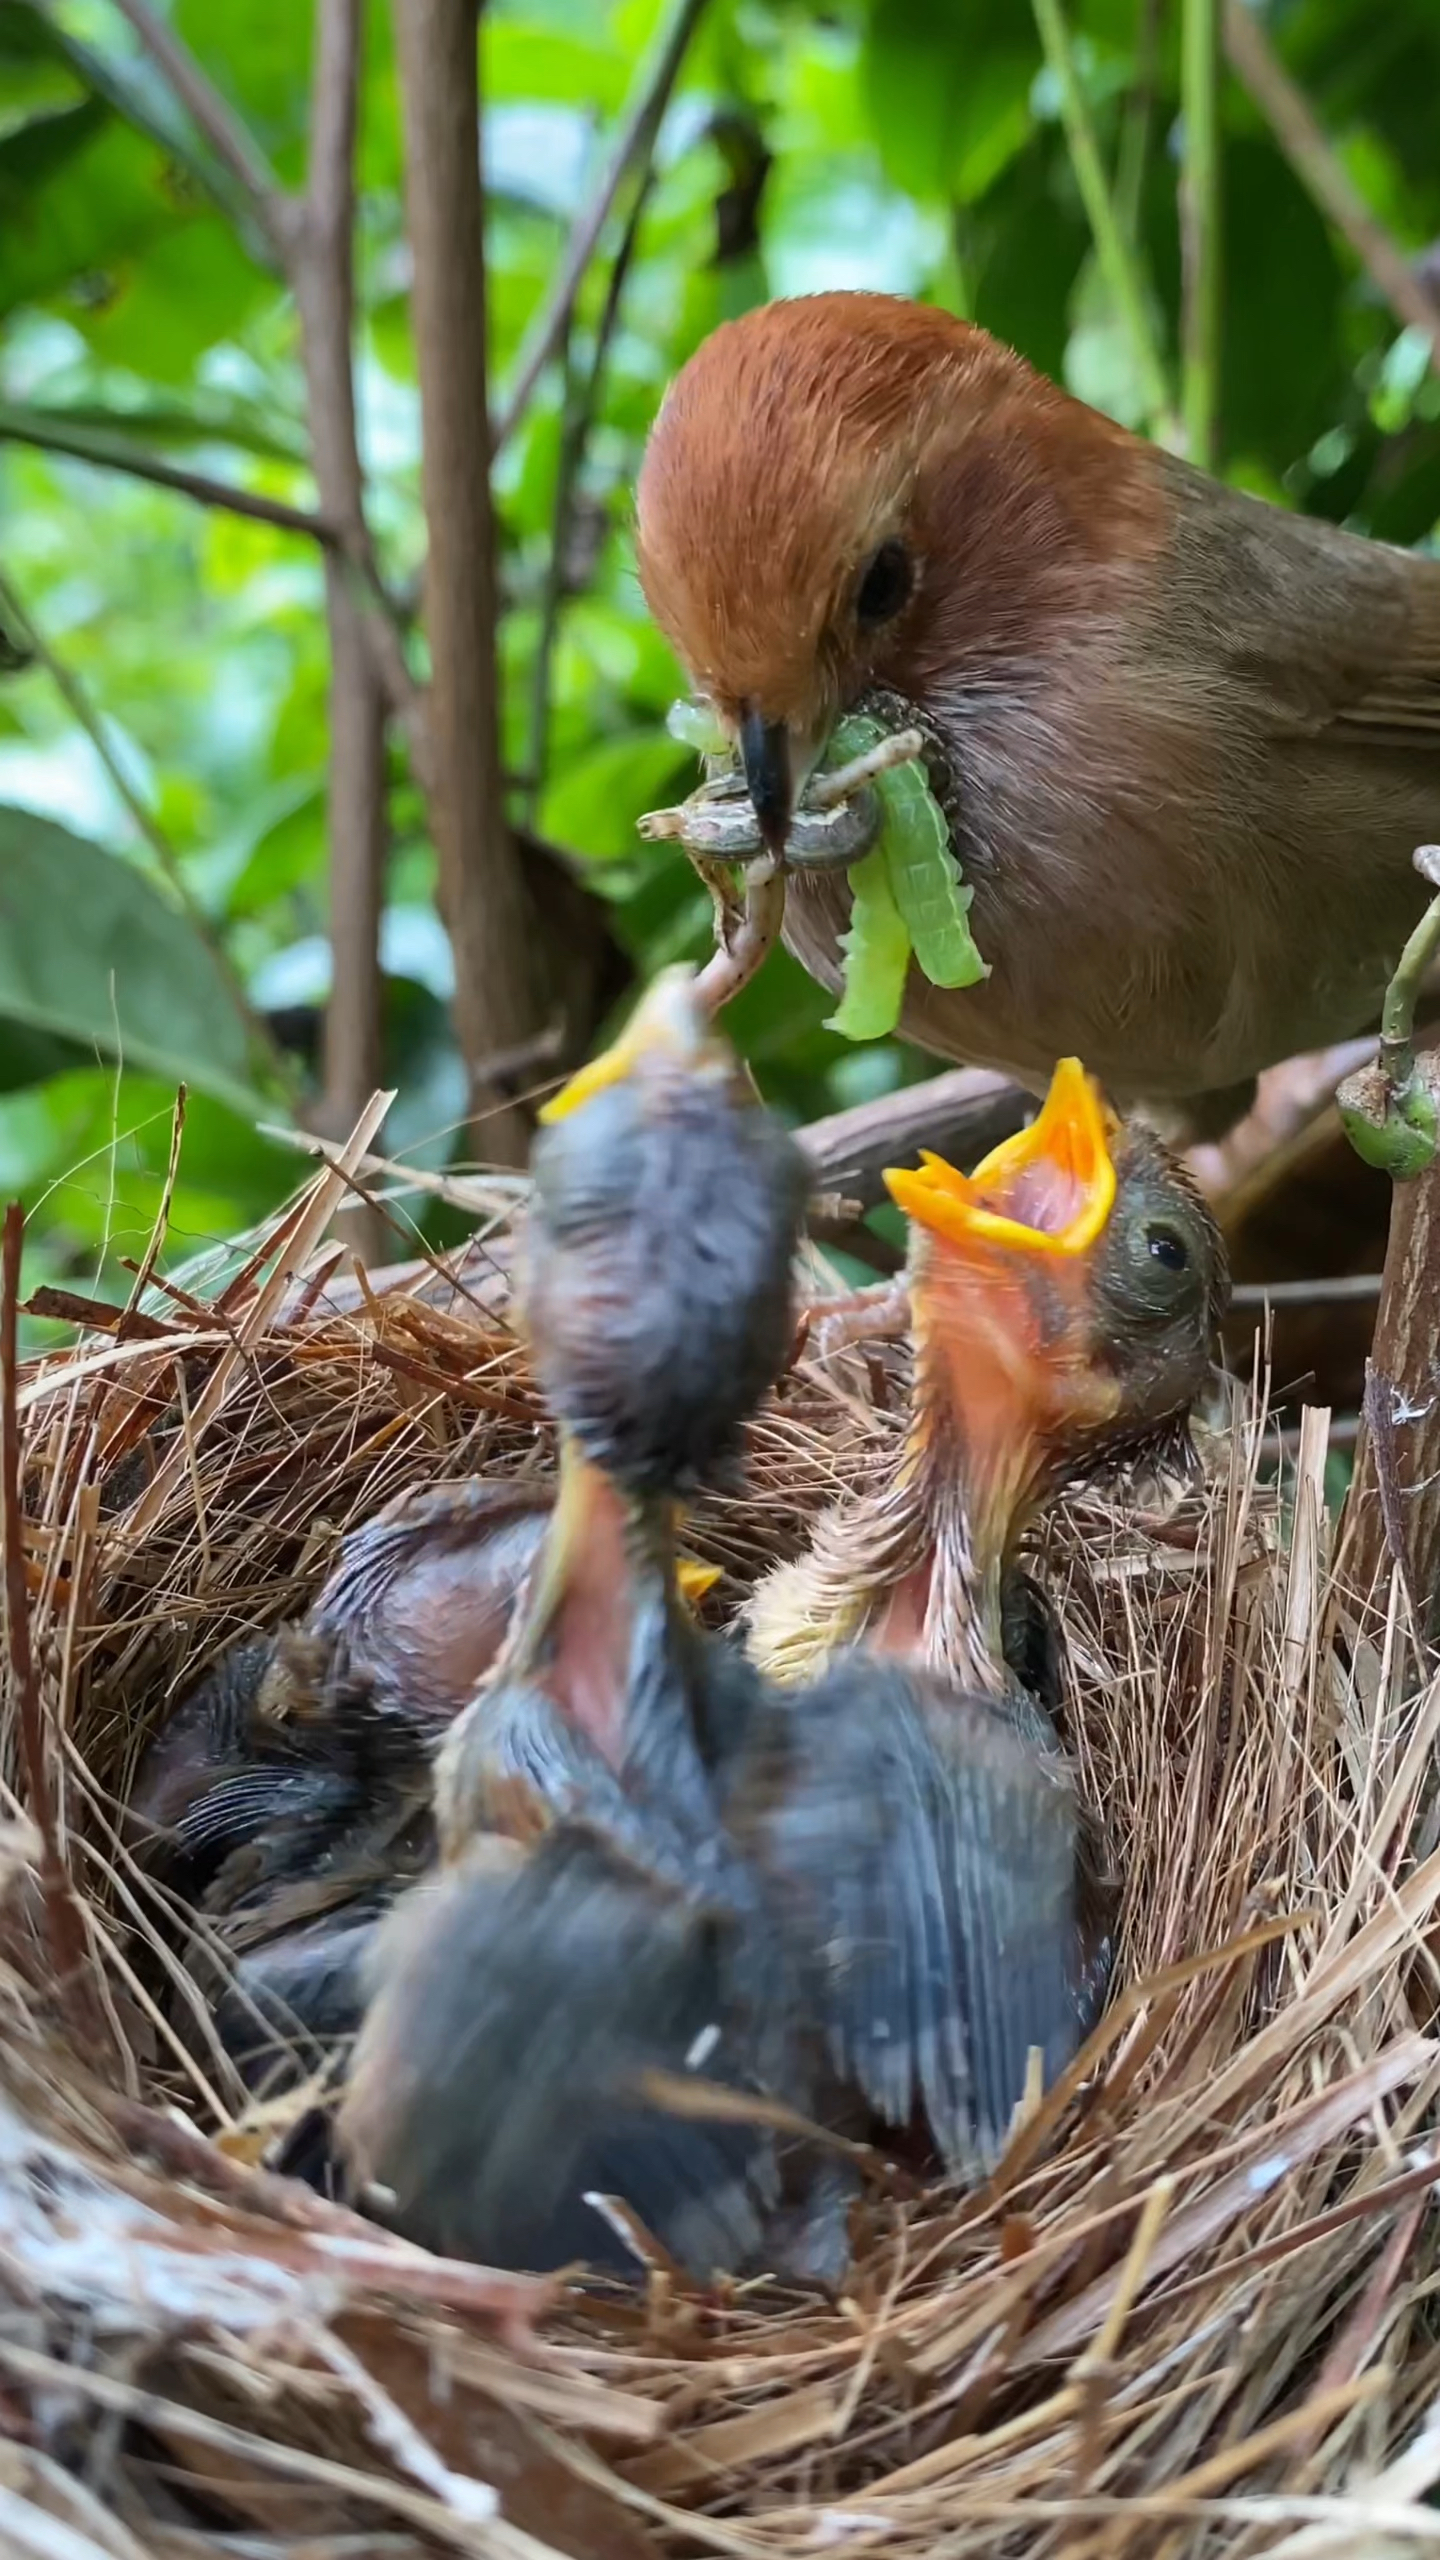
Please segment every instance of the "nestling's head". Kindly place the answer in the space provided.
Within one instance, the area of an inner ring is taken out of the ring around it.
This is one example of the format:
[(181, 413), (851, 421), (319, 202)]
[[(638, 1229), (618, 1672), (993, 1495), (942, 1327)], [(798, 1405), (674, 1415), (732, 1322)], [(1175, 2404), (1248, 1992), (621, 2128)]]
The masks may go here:
[(792, 1335), (791, 1276), (809, 1180), (805, 1158), (781, 1126), (746, 1090), (733, 1049), (712, 1026), (688, 970), (663, 971), (610, 1051), (580, 1072), (546, 1110), (534, 1154), (521, 1304), (539, 1379), (554, 1413), (596, 1463), (612, 1470), (632, 1494), (671, 1493), (710, 1473), (732, 1452), (744, 1424), (783, 1365)]
[(889, 1171), (886, 1185), (911, 1221), (911, 1286), (921, 1366), (921, 1406), (966, 1474), (977, 1516), (1031, 1499), (1098, 1454), (1134, 1446), (1185, 1414), (1209, 1374), (1214, 1335), (1228, 1295), (1228, 1275), (1219, 1231), (1186, 1170), (1143, 1125), (1120, 1123), (1074, 1059), (1059, 1064), (1046, 1103), (1032, 1126), (994, 1151), (969, 1177), (930, 1155), (917, 1171)]
[(638, 558), (645, 598), (700, 694), (711, 703), (739, 747), (763, 835), (778, 852), (794, 800), (839, 715), (870, 691), (889, 691), (926, 710), (969, 663), (1032, 659), (1053, 616), (1123, 560), (1150, 556), (1157, 542), (1158, 506), (1134, 439), (1057, 390), (984, 332), (942, 311), (877, 294), (837, 293), (768, 305), (718, 329), (696, 352), (669, 390), (651, 434), (638, 485)]

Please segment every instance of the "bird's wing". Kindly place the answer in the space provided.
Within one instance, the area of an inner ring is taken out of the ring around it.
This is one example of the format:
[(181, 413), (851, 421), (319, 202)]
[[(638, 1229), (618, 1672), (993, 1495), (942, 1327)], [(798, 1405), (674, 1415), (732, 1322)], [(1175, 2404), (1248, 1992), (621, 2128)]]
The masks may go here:
[[(1324, 735), (1379, 748), (1440, 747), (1440, 560), (1364, 540), (1318, 519), (1291, 513), (1217, 484), (1171, 456), (1156, 460), (1173, 505), (1173, 533), (1167, 568), (1165, 608), (1192, 637), (1198, 621), (1210, 631), (1233, 678), (1242, 682), (1251, 712), (1261, 705), (1279, 735)], [(1213, 612), (1217, 593), (1226, 599), (1222, 623)]]
[(995, 2158), (1026, 2085), (1031, 2047), (1039, 2047), (1049, 2080), (1080, 2041), (1075, 1989), (1077, 1804), (1057, 1755), (1042, 1754), (995, 1706), (852, 1654), (811, 1689), (777, 1698), (769, 1715), (756, 1720), (745, 1768), (738, 1773), (731, 1815), (780, 1917), (780, 1939), (798, 1979), (791, 1997), (823, 2025), (832, 2065), (889, 2124), (906, 2125), (921, 2109), (949, 2166), (970, 2169)]
[(213, 2012), (217, 2038), (252, 2088), (261, 2085), (278, 2070), (291, 2082), (329, 2049), (356, 2033), (363, 2011), (363, 1966), (379, 1921), (373, 1902), (356, 1911), (288, 1931), (242, 1958)]
[(400, 2227), (433, 2248), (510, 2265), (553, 2266), (574, 2255), (614, 2260), (604, 2220), (584, 2204), (588, 2192), (616, 2193), (674, 2256), (699, 2276), (742, 2264), (758, 2250), (770, 2159), (769, 2138), (749, 2126), (681, 2120), (644, 2103), (639, 2087), (646, 2068), (679, 2074), (701, 2052), (707, 2077), (726, 2076), (720, 1943), (708, 1916), (579, 1827), (560, 1825), (521, 1861), (497, 1870), (485, 1843), (399, 1910), (374, 1960), (379, 1985), (364, 2027), (341, 2120), (341, 2145), (353, 2167), (392, 2192)]
[(1355, 670), (1356, 692), (1336, 704), (1336, 729), (1358, 741), (1378, 745), (1440, 747), (1440, 561), (1415, 562), (1406, 627), (1396, 654), (1379, 666), (1368, 664)]

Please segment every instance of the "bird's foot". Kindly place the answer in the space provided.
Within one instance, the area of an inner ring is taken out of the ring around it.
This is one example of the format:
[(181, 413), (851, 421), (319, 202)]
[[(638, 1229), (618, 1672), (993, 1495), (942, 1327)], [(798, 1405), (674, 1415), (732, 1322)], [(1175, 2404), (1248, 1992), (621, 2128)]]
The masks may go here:
[(859, 1288), (836, 1297), (814, 1299), (801, 1310), (791, 1365), (805, 1355), (827, 1360), (846, 1348), (866, 1341), (902, 1339), (910, 1326), (910, 1293), (904, 1278)]

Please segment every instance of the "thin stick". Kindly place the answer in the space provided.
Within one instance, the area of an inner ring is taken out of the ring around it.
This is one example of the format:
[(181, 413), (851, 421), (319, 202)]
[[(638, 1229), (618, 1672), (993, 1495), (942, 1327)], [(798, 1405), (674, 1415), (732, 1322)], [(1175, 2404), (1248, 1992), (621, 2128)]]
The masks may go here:
[(567, 561), (576, 492), (600, 402), (608, 354), (636, 244), (640, 222), (651, 192), (652, 176), (647, 167), (634, 194), (611, 270), (588, 369), (581, 378), (574, 367), (568, 324), (565, 339), (568, 357), (550, 545), (533, 677), (525, 801), (533, 822), (544, 788), (548, 763), (549, 712), (553, 656), (565, 599)]
[(1068, 147), (1101, 269), (1128, 335), (1141, 383), (1150, 426), (1159, 440), (1173, 445), (1179, 433), (1161, 360), (1150, 325), (1139, 264), (1123, 234), (1109, 191), (1060, 0), (1031, 0), (1048, 67), (1057, 85)]
[(1232, 1289), (1230, 1303), (1235, 1310), (1291, 1305), (1304, 1306), (1328, 1304), (1361, 1303), (1380, 1298), (1383, 1275), (1377, 1272), (1340, 1275), (1295, 1280), (1236, 1284)]
[(1220, 359), (1222, 245), (1221, 241), (1219, 83), (1221, 53), (1219, 0), (1185, 0), (1182, 61), (1183, 156), (1178, 187), (1183, 267), (1182, 349), (1182, 405), (1188, 459), (1204, 470), (1216, 469)]
[(3, 1517), (4, 1577), (8, 1653), (18, 1732), (32, 1818), (41, 1843), (41, 1876), (51, 1953), (63, 1995), (72, 2001), (78, 1993), (87, 1956), (85, 1936), (58, 1841), (55, 1806), (45, 1748), (43, 1710), (31, 1646), (21, 1487), (22, 1456), (17, 1405), (18, 1361), (18, 1312), (25, 1217), (20, 1202), (11, 1202), (4, 1215), (0, 1300), (0, 1512)]
[(160, 1204), (143, 1255), (137, 1265), (128, 1301), (116, 1327), (116, 1340), (123, 1340), (140, 1330), (141, 1302), (152, 1277), (167, 1235), (169, 1221), (179, 1169), (187, 1107), (187, 1087), (182, 1083), (178, 1088), (173, 1112), (170, 1149)]
[(0, 402), (0, 441), (22, 444), (97, 468), (117, 472), (184, 496), (204, 506), (258, 522), (334, 547), (344, 542), (341, 528), (326, 516), (169, 463), (121, 439), (51, 421), (39, 411)]
[[(388, 831), (385, 749), (388, 692), (342, 563), (331, 555), (324, 564), (330, 672), (326, 803), (332, 983), (324, 1019), (321, 1124), (335, 1137), (347, 1130), (382, 1077), (383, 989), (379, 950)], [(305, 192), (292, 233), (291, 266), (299, 319), (316, 483), (323, 504), (347, 528), (356, 558), (370, 555), (357, 431), (352, 352), (354, 301), (355, 150), (363, 47), (363, 0), (315, 0), (309, 155)], [(382, 1232), (367, 1218), (362, 1232), (367, 1255), (377, 1259), (383, 1248)]]
[(628, 170), (637, 161), (648, 156), (706, 0), (676, 0), (669, 21), (659, 37), (652, 62), (639, 83), (597, 191), (572, 228), (551, 294), (520, 352), (510, 390), (492, 431), (492, 459), (497, 457), (526, 412), (540, 378), (565, 335), (579, 290)]
[(1422, 331), (1430, 344), (1433, 363), (1440, 364), (1440, 308), (1390, 233), (1365, 204), (1324, 135), (1304, 95), (1272, 49), (1252, 9), (1242, 0), (1225, 0), (1224, 43), (1232, 67), (1271, 126), (1282, 151), (1322, 214), (1343, 234), (1378, 291), (1402, 325)]
[(254, 137), (221, 96), (186, 45), (145, 0), (113, 0), (217, 157), (243, 190), (274, 254), (283, 265), (288, 248), (285, 200), (277, 176)]

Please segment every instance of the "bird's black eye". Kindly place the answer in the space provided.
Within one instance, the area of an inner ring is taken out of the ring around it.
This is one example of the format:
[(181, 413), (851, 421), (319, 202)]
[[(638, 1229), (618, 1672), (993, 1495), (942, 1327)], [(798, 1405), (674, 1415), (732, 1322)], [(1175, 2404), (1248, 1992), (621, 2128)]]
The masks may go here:
[(1152, 1223), (1145, 1228), (1145, 1244), (1149, 1256), (1167, 1271), (1178, 1273), (1188, 1270), (1190, 1259), (1189, 1250), (1183, 1238), (1176, 1229), (1166, 1224)]
[(914, 584), (913, 565), (904, 543), (897, 539), (889, 539), (878, 548), (864, 572), (856, 596), (856, 615), (862, 625), (877, 626), (894, 618), (909, 600)]

